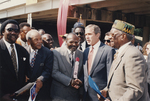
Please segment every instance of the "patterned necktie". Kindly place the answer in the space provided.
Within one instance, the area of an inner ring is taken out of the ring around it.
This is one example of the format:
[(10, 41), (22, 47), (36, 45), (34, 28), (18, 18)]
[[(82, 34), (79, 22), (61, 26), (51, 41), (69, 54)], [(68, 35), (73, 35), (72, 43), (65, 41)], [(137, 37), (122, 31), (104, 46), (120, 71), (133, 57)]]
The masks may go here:
[(114, 55), (114, 60), (117, 58), (118, 54), (118, 53), (117, 51)]
[(80, 43), (79, 48), (82, 52), (82, 44), (81, 45)]
[(34, 65), (37, 53), (35, 50), (34, 53), (35, 53), (33, 58), (31, 60), (30, 66), (33, 67)]
[(74, 63), (73, 54), (73, 53), (70, 54), (70, 60), (73, 68)]
[(11, 59), (13, 63), (14, 69), (16, 73), (16, 76), (18, 76), (17, 69), (17, 65), (16, 56), (14, 48), (14, 45), (13, 44), (9, 45), (11, 46)]
[(92, 66), (92, 62), (94, 50), (94, 48), (93, 46), (90, 52), (89, 51), (88, 60), (88, 74), (89, 76)]

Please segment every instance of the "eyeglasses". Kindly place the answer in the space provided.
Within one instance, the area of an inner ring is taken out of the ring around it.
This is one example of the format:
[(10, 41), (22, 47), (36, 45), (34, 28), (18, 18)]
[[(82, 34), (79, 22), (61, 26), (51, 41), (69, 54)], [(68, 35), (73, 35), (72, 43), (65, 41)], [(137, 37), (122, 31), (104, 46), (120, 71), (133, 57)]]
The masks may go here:
[(110, 40), (103, 40), (106, 41), (109, 43), (110, 43)]
[(75, 34), (79, 35), (80, 33), (81, 36), (85, 34), (82, 32), (76, 32)]
[(19, 29), (8, 28), (7, 31), (11, 32), (14, 31), (15, 33), (19, 33)]

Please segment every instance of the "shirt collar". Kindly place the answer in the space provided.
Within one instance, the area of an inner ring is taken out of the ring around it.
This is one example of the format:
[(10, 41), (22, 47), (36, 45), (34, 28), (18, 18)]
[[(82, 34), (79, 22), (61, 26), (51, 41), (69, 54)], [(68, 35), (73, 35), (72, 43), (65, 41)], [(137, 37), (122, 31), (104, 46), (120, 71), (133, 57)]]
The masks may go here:
[(121, 52), (122, 54), (122, 52), (127, 46), (128, 45), (132, 42), (127, 42), (127, 43), (121, 46), (118, 50), (118, 54), (119, 56)]
[[(67, 47), (68, 54), (71, 54), (71, 52)], [(75, 52), (74, 50), (73, 55)]]
[[(101, 43), (100, 39), (93, 47), (94, 47), (94, 50), (99, 48), (99, 47)], [(90, 46), (90, 49), (92, 49), (92, 46)]]
[(31, 53), (36, 52), (37, 54), (38, 50), (39, 49), (34, 50), (34, 48), (33, 50), (31, 46)]
[(23, 43), (25, 46), (27, 43), (28, 42), (24, 42), (19, 36), (19, 38), (22, 44)]
[[(11, 46), (10, 47), (11, 44), (5, 40), (4, 36), (3, 39), (3, 40), (7, 48), (9, 49)], [(13, 43), (13, 44), (15, 48), (15, 43)]]

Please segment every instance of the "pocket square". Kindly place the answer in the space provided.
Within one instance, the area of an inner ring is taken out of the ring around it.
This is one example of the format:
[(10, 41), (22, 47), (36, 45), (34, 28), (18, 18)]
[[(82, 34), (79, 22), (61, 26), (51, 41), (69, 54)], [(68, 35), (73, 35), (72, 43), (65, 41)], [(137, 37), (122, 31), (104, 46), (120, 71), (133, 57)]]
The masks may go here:
[(26, 59), (26, 57), (23, 57), (23, 61), (27, 60)]
[(44, 66), (44, 63), (40, 63), (40, 66)]

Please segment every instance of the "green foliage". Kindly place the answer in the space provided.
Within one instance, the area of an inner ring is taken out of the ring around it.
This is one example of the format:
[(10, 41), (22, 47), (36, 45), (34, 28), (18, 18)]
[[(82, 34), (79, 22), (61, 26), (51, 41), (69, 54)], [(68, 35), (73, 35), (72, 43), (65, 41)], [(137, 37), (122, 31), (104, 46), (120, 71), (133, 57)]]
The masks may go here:
[(142, 38), (143, 34), (143, 29), (141, 28), (135, 28), (134, 33), (134, 35), (141, 36)]

